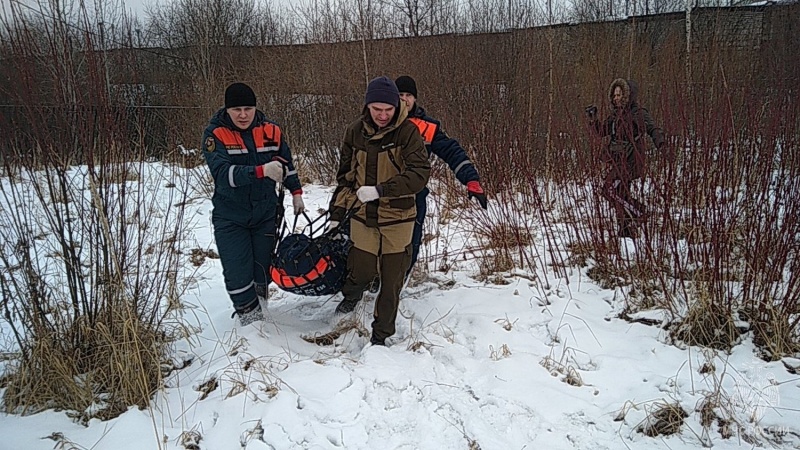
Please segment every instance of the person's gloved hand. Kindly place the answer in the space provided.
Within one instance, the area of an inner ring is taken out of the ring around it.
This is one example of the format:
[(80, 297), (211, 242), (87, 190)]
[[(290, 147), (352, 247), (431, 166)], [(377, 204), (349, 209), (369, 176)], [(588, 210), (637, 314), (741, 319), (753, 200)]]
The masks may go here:
[(362, 186), (357, 190), (356, 194), (359, 200), (363, 203), (367, 203), (376, 200), (380, 197), (378, 190), (375, 186)]
[(276, 182), (282, 182), (284, 178), (284, 169), (283, 164), (279, 161), (271, 161), (271, 162), (264, 164), (260, 166), (260, 170), (264, 177), (268, 177)]
[(486, 210), (488, 208), (487, 204), (488, 200), (479, 182), (477, 181), (471, 181), (467, 183), (468, 197), (469, 199), (476, 198), (482, 208)]
[(302, 194), (296, 194), (294, 195), (293, 196), (292, 201), (294, 212), (295, 215), (299, 215), (305, 211), (305, 207), (304, 202), (302, 198)]
[(325, 229), (326, 232), (338, 227), (340, 223), (341, 222), (334, 220), (330, 220), (332, 221), (329, 221)]
[(589, 120), (593, 120), (596, 119), (598, 109), (595, 105), (591, 105), (587, 107), (586, 106), (585, 111), (586, 115)]

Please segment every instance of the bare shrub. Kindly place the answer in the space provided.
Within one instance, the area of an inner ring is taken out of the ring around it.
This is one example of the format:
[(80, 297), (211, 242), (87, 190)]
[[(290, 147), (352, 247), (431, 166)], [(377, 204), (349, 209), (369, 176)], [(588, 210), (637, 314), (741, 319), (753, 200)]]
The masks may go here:
[[(103, 34), (64, 25), (70, 20), (61, 10), (39, 22), (19, 13), (4, 17), (10, 40), (11, 63), (3, 68), (14, 71), (15, 86), (4, 86), (2, 93), (17, 105), (13, 119), (39, 125), (12, 136), (3, 154), (4, 172), (19, 175), (0, 180), (0, 204), (7, 213), (0, 215), (0, 290), (4, 299), (1, 307), (19, 357), (10, 368), (2, 405), (6, 412), (26, 414), (50, 408), (65, 410), (85, 424), (90, 418), (110, 419), (132, 407), (147, 408), (152, 395), (161, 387), (173, 333), (169, 309), (177, 307), (185, 286), (179, 275), (185, 230), (191, 219), (184, 215), (188, 189), (183, 170), (145, 163), (150, 154), (143, 140), (132, 145), (128, 126), (135, 120), (122, 92), (110, 88), (110, 76)], [(165, 192), (152, 192), (152, 186), (173, 185)], [(89, 24), (85, 9), (77, 12)]]

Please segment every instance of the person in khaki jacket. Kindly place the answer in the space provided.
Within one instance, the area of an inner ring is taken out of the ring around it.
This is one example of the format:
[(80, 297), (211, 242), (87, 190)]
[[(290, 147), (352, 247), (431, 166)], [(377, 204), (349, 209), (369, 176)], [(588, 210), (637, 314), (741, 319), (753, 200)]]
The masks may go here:
[(380, 277), (381, 287), (375, 306), (371, 340), (372, 345), (385, 345), (385, 340), (395, 333), (395, 323), (404, 276), (410, 264), (412, 249), (411, 242), (416, 214), (415, 197), (427, 184), (430, 173), (430, 165), (424, 142), (415, 125), (407, 120), (408, 112), (404, 103), (400, 102), (399, 92), (394, 82), (385, 76), (370, 80), (365, 96), (365, 106), (360, 118), (347, 127), (341, 148), (336, 190), (331, 201), (329, 228), (337, 227), (351, 207), (357, 209), (350, 222), (350, 236), (354, 244), (348, 256), (348, 276), (342, 291), (344, 298), (336, 308), (336, 314), (347, 314), (354, 310), (364, 291), (376, 276)]

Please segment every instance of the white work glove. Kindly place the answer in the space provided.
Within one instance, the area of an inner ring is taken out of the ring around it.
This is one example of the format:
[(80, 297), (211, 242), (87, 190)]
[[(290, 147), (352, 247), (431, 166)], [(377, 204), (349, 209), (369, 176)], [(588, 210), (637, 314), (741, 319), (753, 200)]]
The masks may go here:
[(262, 165), (263, 175), (277, 182), (282, 182), (284, 173), (283, 164), (279, 161), (273, 161)]
[(357, 190), (356, 194), (359, 200), (363, 203), (367, 203), (379, 199), (379, 194), (377, 188), (374, 186), (362, 186)]
[(339, 226), (340, 222), (338, 221), (332, 220), (328, 222), (328, 223), (325, 230), (328, 231), (329, 231)]
[(299, 215), (305, 211), (305, 207), (303, 199), (301, 194), (295, 194), (297, 195), (293, 195), (292, 201), (294, 212), (295, 215)]

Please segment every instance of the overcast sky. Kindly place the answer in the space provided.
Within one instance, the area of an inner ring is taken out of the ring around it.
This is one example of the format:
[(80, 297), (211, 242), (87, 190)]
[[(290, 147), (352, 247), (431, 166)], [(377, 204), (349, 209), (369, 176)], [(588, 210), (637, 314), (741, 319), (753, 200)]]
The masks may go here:
[[(124, 5), (125, 9), (130, 11), (144, 20), (145, 16), (145, 5), (162, 5), (170, 2), (173, 0), (101, 0), (108, 2), (113, 2), (117, 1)], [(37, 10), (40, 10), (40, 4), (46, 4), (51, 0), (0, 0), (0, 12), (8, 10), (11, 3), (18, 3)], [(257, 0), (255, 1), (278, 5), (284, 5), (303, 3), (298, 0)], [(99, 0), (85, 0), (87, 8), (91, 10)], [(71, 0), (64, 0), (65, 4)], [(72, 1), (77, 2), (80, 0), (73, 0)]]

